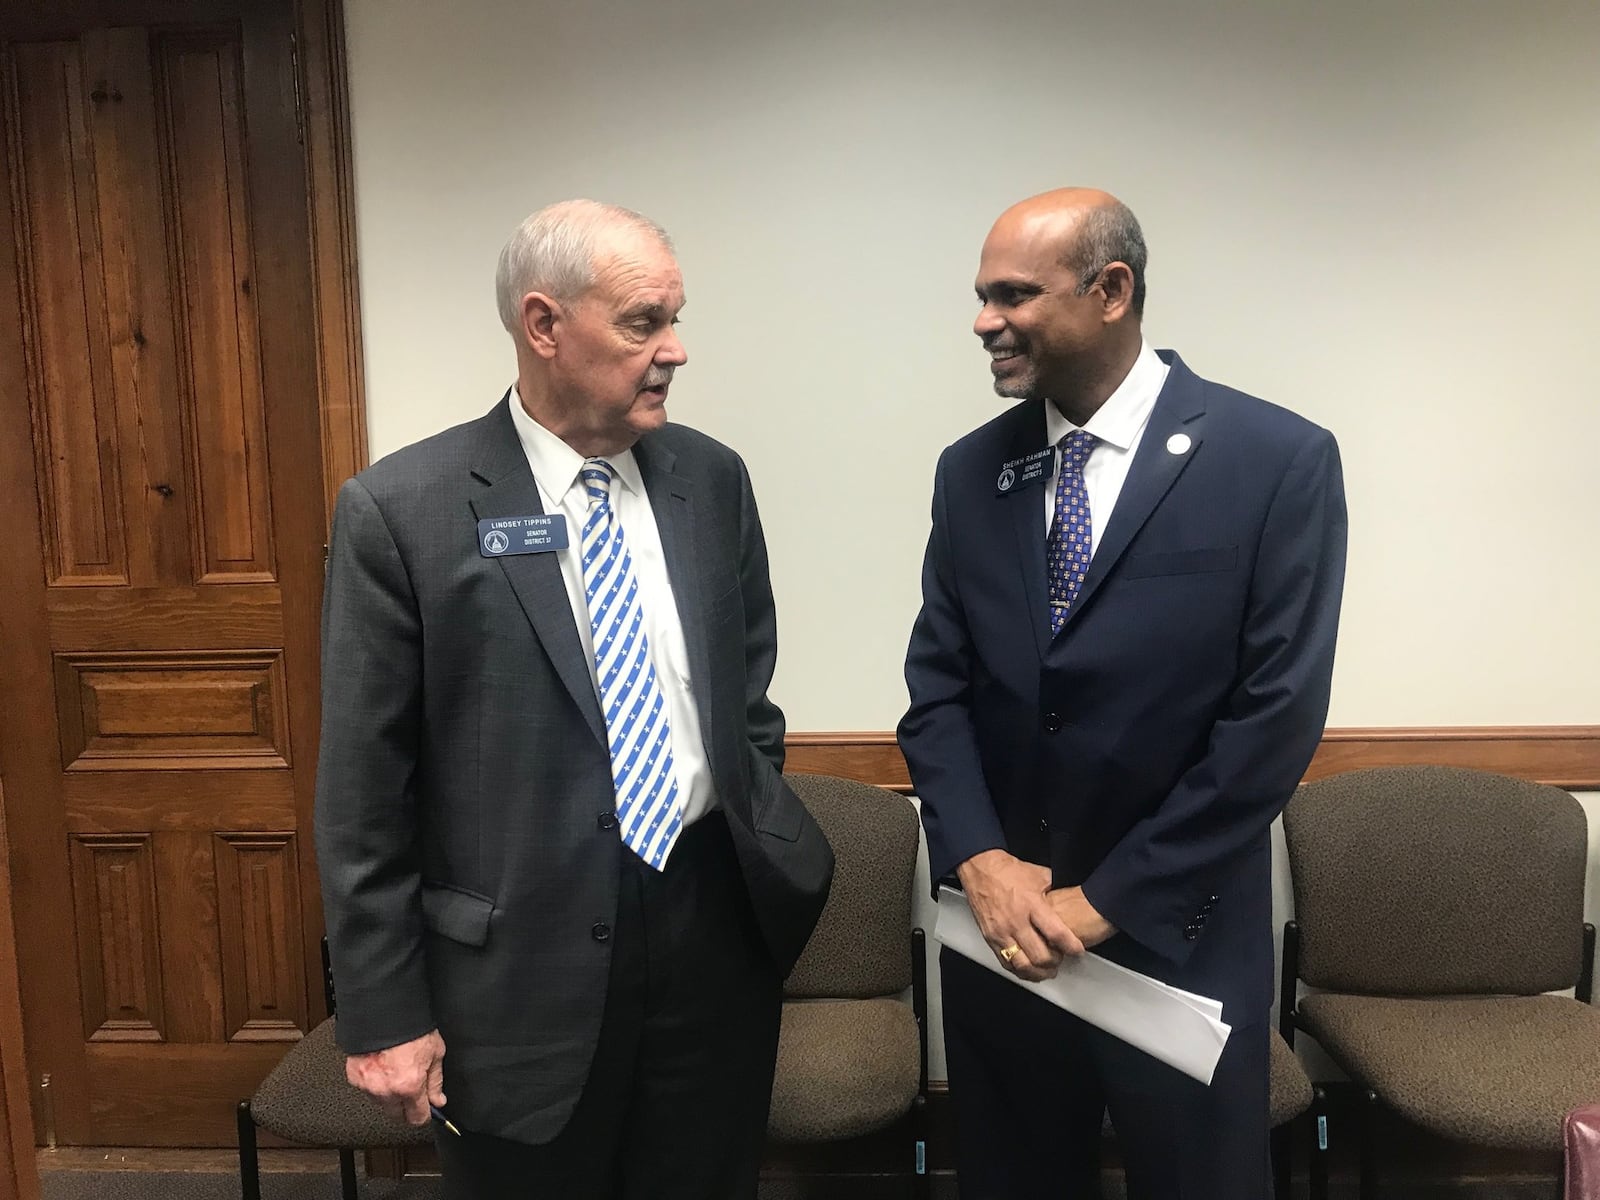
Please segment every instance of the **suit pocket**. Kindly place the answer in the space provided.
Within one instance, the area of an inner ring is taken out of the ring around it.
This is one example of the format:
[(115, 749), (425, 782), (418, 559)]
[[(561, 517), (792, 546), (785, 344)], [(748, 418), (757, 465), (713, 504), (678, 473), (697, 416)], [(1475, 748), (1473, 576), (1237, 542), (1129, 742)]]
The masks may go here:
[(495, 906), (490, 898), (451, 885), (423, 883), (421, 894), (424, 927), (432, 932), (469, 946), (480, 947), (486, 943), (492, 914)]
[(1238, 552), (1237, 546), (1227, 546), (1129, 556), (1123, 563), (1121, 574), (1127, 579), (1227, 571), (1237, 566)]
[(776, 777), (767, 792), (764, 805), (754, 814), (754, 824), (757, 831), (791, 842), (798, 840), (801, 832), (804, 811), (802, 803), (782, 781), (780, 777)]

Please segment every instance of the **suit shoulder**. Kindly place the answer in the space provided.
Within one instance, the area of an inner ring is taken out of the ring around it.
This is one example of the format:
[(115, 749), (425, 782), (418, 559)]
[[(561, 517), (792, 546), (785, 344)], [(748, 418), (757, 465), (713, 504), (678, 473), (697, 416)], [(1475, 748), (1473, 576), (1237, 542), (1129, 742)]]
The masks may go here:
[(1203, 380), (1207, 393), (1207, 414), (1235, 435), (1264, 447), (1274, 447), (1293, 453), (1310, 443), (1334, 438), (1330, 431), (1292, 410), (1228, 386)]
[(380, 503), (389, 498), (429, 491), (448, 481), (454, 483), (470, 465), (472, 448), (476, 445), (484, 424), (494, 419), (494, 413), (445, 430), (387, 454), (354, 477)]
[(732, 448), (699, 430), (686, 425), (668, 423), (659, 430), (647, 436), (652, 444), (678, 455), (727, 462), (739, 461), (739, 455)]

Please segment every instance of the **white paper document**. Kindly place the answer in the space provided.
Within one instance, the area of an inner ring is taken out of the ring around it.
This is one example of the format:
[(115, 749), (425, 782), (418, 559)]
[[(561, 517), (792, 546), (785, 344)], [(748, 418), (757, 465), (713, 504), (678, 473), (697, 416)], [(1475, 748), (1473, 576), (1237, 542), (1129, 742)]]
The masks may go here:
[(1064, 960), (1055, 978), (1039, 983), (1023, 980), (1005, 968), (984, 939), (963, 893), (947, 887), (940, 889), (935, 937), (940, 943), (1022, 987), (1209, 1086), (1231, 1028), (1221, 1020), (1222, 1003), (1179, 989), (1091, 953)]

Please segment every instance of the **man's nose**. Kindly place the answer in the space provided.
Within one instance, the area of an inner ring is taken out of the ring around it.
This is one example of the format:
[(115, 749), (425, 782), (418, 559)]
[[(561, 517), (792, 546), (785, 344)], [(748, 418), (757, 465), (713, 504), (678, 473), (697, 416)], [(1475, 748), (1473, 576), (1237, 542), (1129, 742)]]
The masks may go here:
[(666, 340), (656, 354), (654, 360), (656, 364), (661, 365), (681, 366), (687, 362), (687, 352), (675, 329), (669, 329)]
[(1003, 319), (990, 305), (985, 304), (980, 310), (973, 324), (973, 330), (976, 335), (985, 340), (1002, 331), (1005, 324)]

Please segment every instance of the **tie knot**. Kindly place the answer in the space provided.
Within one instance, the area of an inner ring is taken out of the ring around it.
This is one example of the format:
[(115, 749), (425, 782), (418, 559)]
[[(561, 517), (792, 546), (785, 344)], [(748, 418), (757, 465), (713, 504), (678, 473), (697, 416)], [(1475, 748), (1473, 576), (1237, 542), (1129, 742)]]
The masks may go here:
[(609, 502), (612, 484), (615, 476), (615, 468), (606, 460), (598, 458), (587, 459), (580, 472), (580, 477), (583, 481), (592, 507), (598, 503), (603, 505)]
[(1064, 436), (1059, 443), (1064, 462), (1081, 469), (1098, 441), (1095, 435), (1081, 429), (1076, 429)]

